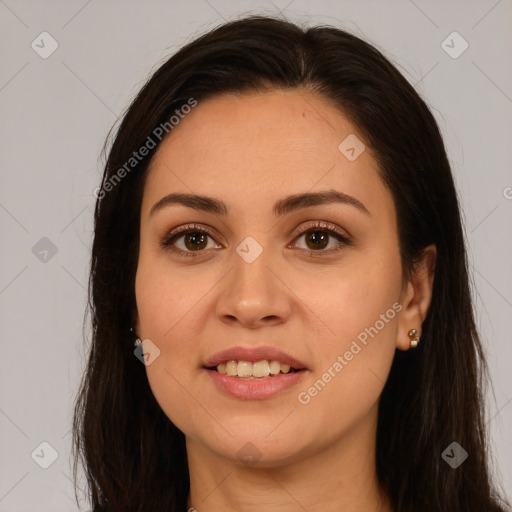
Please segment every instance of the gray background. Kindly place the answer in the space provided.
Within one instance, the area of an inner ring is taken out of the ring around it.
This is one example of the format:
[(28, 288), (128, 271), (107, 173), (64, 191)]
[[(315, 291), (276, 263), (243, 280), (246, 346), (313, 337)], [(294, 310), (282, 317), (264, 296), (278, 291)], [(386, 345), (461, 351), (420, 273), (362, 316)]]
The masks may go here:
[[(107, 132), (152, 71), (183, 43), (224, 21), (246, 13), (281, 13), (290, 19), (314, 24), (329, 23), (353, 32), (377, 46), (398, 66), (431, 107), (443, 133), (463, 203), (478, 321), (487, 350), (495, 394), (488, 392), (488, 424), (492, 438), (492, 451), (509, 500), (512, 496), (512, 388), (511, 384), (512, 248), (510, 223), (512, 208), (512, 66), (512, 2), (505, 0), (449, 2), (418, 0), (386, 1), (254, 1), (196, 0), (182, 3), (164, 2), (78, 0), (55, 2), (0, 0), (0, 161), (1, 177), (0, 200), (1, 265), (0, 278), (0, 332), (2, 346), (0, 364), (0, 511), (77, 511), (71, 482), (70, 433), (73, 403), (85, 362), (86, 347), (81, 334), (92, 232), (93, 194), (101, 175), (100, 151)], [(30, 46), (33, 41), (48, 52), (51, 42), (38, 36), (45, 30), (58, 42), (58, 49), (45, 60)], [(452, 38), (441, 44), (455, 30), (470, 44), (457, 59), (447, 54), (462, 49), (462, 40)], [(45, 470), (39, 465), (51, 462), (52, 449), (42, 443), (48, 442), (59, 457)]]

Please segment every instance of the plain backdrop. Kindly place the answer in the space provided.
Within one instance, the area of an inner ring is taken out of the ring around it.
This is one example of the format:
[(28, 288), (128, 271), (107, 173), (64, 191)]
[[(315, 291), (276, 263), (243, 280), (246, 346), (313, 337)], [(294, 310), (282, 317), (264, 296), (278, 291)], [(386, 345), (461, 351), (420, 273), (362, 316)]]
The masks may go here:
[(2, 345), (0, 363), (0, 512), (43, 511), (65, 512), (78, 510), (71, 481), (70, 434), (73, 406), (87, 351), (82, 332), (92, 232), (93, 194), (102, 174), (101, 148), (108, 131), (153, 70), (182, 45), (219, 24), (248, 13), (279, 14), (311, 25), (325, 23), (349, 30), (373, 44), (394, 62), (432, 108), (444, 136), (463, 206), (477, 317), (488, 356), (495, 392), (488, 394), (488, 425), (491, 435), (494, 466), (510, 499), (512, 494), (512, 387), (511, 369), (512, 267), (511, 217), (512, 209), (512, 4), (510, 0), (450, 1), (319, 1), (289, 0), (259, 1), (193, 0), (185, 2), (88, 0), (46, 1), (0, 0), (0, 151), (1, 177), (0, 200), (1, 265), (0, 276), (0, 332)]

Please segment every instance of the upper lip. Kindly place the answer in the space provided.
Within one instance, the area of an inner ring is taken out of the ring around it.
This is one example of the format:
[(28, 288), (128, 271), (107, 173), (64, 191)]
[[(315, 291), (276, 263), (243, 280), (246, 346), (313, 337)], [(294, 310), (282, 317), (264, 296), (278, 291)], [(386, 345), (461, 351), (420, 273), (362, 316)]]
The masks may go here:
[(303, 369), (307, 369), (305, 364), (284, 352), (272, 346), (246, 347), (240, 346), (236, 346), (218, 352), (205, 361), (204, 367), (208, 368), (213, 367), (230, 360), (254, 362), (265, 360), (276, 360), (293, 368), (298, 370)]

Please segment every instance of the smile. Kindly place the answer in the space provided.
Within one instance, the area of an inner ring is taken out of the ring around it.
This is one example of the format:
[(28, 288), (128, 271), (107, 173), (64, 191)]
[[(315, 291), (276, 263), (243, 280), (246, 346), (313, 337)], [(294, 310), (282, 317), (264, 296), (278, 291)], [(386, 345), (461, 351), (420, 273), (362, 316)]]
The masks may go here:
[(299, 371), (299, 370), (291, 367), (290, 365), (282, 363), (276, 360), (264, 360), (253, 362), (242, 360), (239, 361), (231, 360), (211, 368), (221, 374), (244, 379), (259, 379), (266, 378), (270, 376), (275, 376), (279, 374), (286, 374)]

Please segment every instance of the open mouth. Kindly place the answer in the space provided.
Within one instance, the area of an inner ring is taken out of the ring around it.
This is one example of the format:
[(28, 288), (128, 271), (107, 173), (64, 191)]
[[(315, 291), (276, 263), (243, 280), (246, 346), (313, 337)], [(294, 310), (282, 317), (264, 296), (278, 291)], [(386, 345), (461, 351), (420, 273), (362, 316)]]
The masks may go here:
[(205, 369), (216, 371), (220, 374), (242, 379), (263, 379), (276, 376), (280, 374), (289, 374), (305, 370), (305, 368), (294, 368), (289, 365), (281, 363), (276, 360), (262, 360), (255, 362), (240, 360), (238, 361), (230, 360)]

